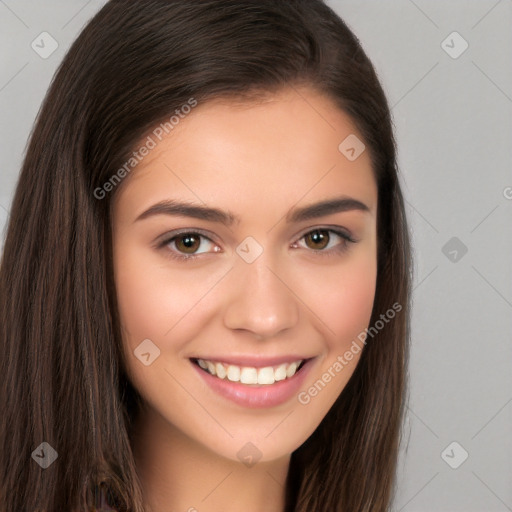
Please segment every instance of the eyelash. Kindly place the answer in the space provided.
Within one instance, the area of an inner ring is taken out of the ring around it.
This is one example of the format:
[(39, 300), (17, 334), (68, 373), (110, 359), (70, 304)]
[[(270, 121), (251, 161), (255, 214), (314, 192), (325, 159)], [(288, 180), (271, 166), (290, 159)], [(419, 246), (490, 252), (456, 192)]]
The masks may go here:
[[(310, 234), (319, 231), (325, 231), (331, 234), (333, 233), (341, 238), (342, 242), (333, 248), (327, 250), (323, 249), (316, 250), (314, 249), (308, 249), (312, 252), (321, 257), (329, 257), (341, 254), (348, 250), (350, 245), (359, 242), (346, 233), (342, 231), (330, 228), (324, 228), (320, 227), (308, 231), (301, 236), (298, 240), (298, 242)], [(164, 249), (176, 239), (183, 235), (197, 235), (214, 243), (205, 233), (199, 230), (192, 230), (181, 230), (178, 232), (170, 233), (173, 235), (168, 237), (157, 245), (158, 249)], [(188, 261), (193, 260), (206, 253), (191, 254), (186, 256), (172, 250), (168, 250), (167, 253), (169, 257), (179, 261)]]

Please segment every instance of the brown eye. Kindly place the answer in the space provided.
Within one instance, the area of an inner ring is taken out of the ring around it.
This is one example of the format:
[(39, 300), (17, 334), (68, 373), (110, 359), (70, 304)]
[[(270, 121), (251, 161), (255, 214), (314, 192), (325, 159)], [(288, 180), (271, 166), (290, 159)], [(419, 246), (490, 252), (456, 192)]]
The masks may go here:
[(298, 242), (294, 244), (295, 249), (301, 247), (307, 249), (315, 255), (324, 257), (340, 255), (349, 249), (349, 245), (359, 242), (350, 235), (340, 230), (324, 228), (318, 228), (310, 231), (303, 235)]
[(330, 238), (329, 234), (329, 230), (316, 230), (309, 233), (304, 236), (305, 241), (308, 248), (315, 250), (320, 250), (325, 248), (329, 244)]
[(182, 231), (174, 234), (170, 233), (167, 237), (158, 244), (159, 249), (165, 250), (165, 254), (173, 258), (181, 261), (186, 260), (192, 260), (208, 253), (218, 253), (222, 250), (214, 243), (210, 237), (197, 231), (186, 231)]
[(181, 235), (176, 237), (175, 242), (176, 248), (181, 252), (188, 254), (192, 254), (196, 252), (200, 245), (200, 236), (193, 233), (186, 233), (188, 234)]

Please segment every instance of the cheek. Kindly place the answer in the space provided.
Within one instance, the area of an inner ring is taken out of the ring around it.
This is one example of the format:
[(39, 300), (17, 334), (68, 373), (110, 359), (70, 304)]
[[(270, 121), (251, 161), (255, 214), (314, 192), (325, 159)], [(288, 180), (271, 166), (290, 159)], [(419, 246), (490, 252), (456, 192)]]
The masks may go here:
[(357, 337), (368, 327), (374, 303), (376, 280), (376, 260), (370, 256), (366, 259), (361, 258), (342, 269), (333, 276), (332, 271), (323, 292), (309, 297), (322, 323), (318, 328), (324, 335), (325, 350), (316, 369), (296, 398), (307, 413), (308, 424), (311, 434), (325, 416), (348, 383), (359, 361), (364, 345)]
[[(119, 258), (116, 262), (116, 287), (120, 318), (123, 331), (130, 341), (130, 345), (136, 345), (145, 338), (154, 339), (159, 338), (166, 327), (163, 312), (166, 308), (161, 292), (163, 286), (153, 281), (153, 271), (150, 266), (144, 264), (144, 260), (137, 258), (136, 251), (131, 250), (128, 257)], [(168, 324), (171, 319), (167, 319), (167, 329), (170, 329)]]
[[(117, 252), (114, 256), (116, 290), (123, 346), (125, 355), (126, 369), (133, 383), (146, 399), (154, 394), (148, 391), (152, 388), (152, 382), (159, 379), (165, 380), (168, 376), (160, 373), (170, 345), (175, 344), (171, 329), (178, 319), (185, 315), (185, 306), (177, 295), (181, 288), (180, 283), (167, 283), (161, 263), (156, 263), (148, 254), (147, 250), (143, 252), (133, 245), (123, 243), (120, 239), (117, 246)], [(142, 349), (137, 350), (138, 346), (145, 347), (144, 352), (158, 355), (154, 362), (146, 368), (136, 357), (137, 353), (141, 353)], [(142, 345), (145, 340), (151, 340), (151, 344)], [(154, 346), (158, 347), (158, 353)]]
[(336, 336), (334, 343), (342, 348), (349, 345), (368, 325), (373, 307), (375, 292), (376, 276), (372, 269), (366, 269), (367, 271), (356, 273), (346, 276), (344, 284), (338, 292), (334, 291), (330, 305), (325, 304), (329, 317), (329, 321)]
[(170, 272), (161, 261), (144, 251), (139, 250), (131, 245), (115, 262), (116, 268), (116, 287), (120, 317), (124, 333), (129, 338), (131, 349), (146, 338), (154, 340), (157, 345), (164, 342), (168, 344), (172, 337), (169, 332), (183, 319), (187, 316), (208, 289), (210, 282), (214, 276), (209, 276), (203, 281), (199, 279), (191, 280), (186, 273)]
[(330, 270), (326, 270), (324, 276), (317, 275), (316, 283), (325, 283), (321, 286), (315, 285), (315, 291), (309, 293), (308, 304), (322, 322), (317, 329), (324, 333), (328, 351), (342, 351), (347, 346), (367, 327), (370, 320), (375, 295), (376, 279), (376, 259), (369, 255), (364, 258), (356, 258), (345, 266), (337, 269), (335, 274)]
[[(210, 310), (205, 306), (208, 302), (205, 298), (226, 272), (226, 268), (220, 268), (213, 272), (197, 269), (191, 274), (186, 272), (170, 271), (169, 266), (158, 257), (138, 248), (136, 244), (127, 244), (118, 243), (115, 261), (115, 281), (126, 369), (136, 387), (149, 402), (164, 381), (169, 389), (175, 385), (163, 368), (172, 367), (174, 372), (188, 371), (180, 357), (181, 352), (188, 347), (189, 342), (199, 337)], [(147, 339), (160, 350), (154, 362), (146, 368), (136, 357), (142, 350), (146, 351), (148, 344), (140, 345)]]

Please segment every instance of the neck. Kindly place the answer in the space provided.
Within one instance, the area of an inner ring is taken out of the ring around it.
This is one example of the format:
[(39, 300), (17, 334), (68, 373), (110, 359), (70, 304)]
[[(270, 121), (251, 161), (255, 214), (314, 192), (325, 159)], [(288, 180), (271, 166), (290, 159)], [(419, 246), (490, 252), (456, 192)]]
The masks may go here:
[(146, 501), (152, 512), (217, 512), (221, 510), (225, 512), (262, 512), (283, 512), (285, 507), (285, 483), (290, 460), (290, 455), (274, 461), (259, 462), (249, 467), (241, 462), (226, 458), (216, 453), (210, 448), (190, 438), (153, 411), (145, 411), (144, 415), (138, 423), (133, 439), (135, 458)]

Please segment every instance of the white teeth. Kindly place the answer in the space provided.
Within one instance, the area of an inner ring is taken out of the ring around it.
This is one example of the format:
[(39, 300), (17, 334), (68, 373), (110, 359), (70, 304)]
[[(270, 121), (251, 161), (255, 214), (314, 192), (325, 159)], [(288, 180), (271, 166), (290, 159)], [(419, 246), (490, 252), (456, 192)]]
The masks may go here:
[(296, 368), (297, 370), (298, 365), (295, 361), (288, 366), (288, 367), (286, 371), (286, 374), (288, 378), (292, 376), (296, 373)]
[(227, 374), (225, 367), (220, 363), (216, 363), (215, 367), (216, 371), (216, 374), (219, 378), (223, 379)]
[(231, 381), (236, 382), (240, 380), (240, 368), (236, 366), (230, 365), (229, 364), (227, 371), (227, 378)]
[(264, 384), (266, 385), (273, 384), (275, 380), (274, 371), (272, 367), (266, 367), (259, 369), (257, 379), (258, 384)]
[(277, 367), (277, 368), (274, 372), (274, 377), (276, 381), (280, 381), (285, 379), (287, 377), (286, 372), (286, 364), (281, 364), (281, 365)]
[(258, 376), (256, 368), (250, 367), (243, 367), (240, 374), (240, 382), (244, 384), (257, 384), (258, 382)]
[(209, 360), (198, 359), (197, 362), (200, 367), (206, 370), (212, 375), (222, 379), (226, 378), (230, 381), (245, 384), (271, 385), (277, 382), (293, 377), (303, 360), (301, 360), (290, 363), (284, 363), (274, 367), (269, 366), (261, 368), (249, 367), (241, 367), (234, 365), (228, 365), (218, 362), (209, 361)]
[(213, 375), (216, 375), (215, 365), (211, 362), (210, 361), (206, 361), (208, 371)]

